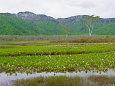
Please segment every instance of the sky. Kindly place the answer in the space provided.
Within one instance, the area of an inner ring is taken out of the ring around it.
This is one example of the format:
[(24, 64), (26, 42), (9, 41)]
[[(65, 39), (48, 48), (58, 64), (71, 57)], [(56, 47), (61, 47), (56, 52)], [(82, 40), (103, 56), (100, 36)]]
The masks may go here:
[(99, 16), (103, 18), (115, 18), (115, 0), (0, 0), (0, 13), (7, 13), (5, 12), (12, 13), (16, 13), (21, 12), (28, 11), (38, 14), (43, 14), (54, 17), (55, 18), (64, 18), (72, 16), (81, 15), (94, 15)]

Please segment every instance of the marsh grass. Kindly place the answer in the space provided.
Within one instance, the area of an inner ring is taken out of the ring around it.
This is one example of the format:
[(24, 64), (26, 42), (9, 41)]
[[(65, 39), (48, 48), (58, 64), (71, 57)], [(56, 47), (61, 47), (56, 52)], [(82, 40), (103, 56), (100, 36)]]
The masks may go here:
[(111, 86), (115, 85), (115, 79), (114, 79), (115, 77), (101, 76), (89, 76), (88, 78), (84, 77), (79, 77), (77, 76), (73, 77), (59, 76), (55, 76), (51, 77), (39, 77), (35, 78), (23, 79), (14, 81), (13, 85), (16, 86)]
[(53, 72), (58, 72), (62, 71), (60, 72), (73, 71), (86, 71), (86, 72), (91, 70), (102, 71), (107, 71), (108, 68), (113, 69), (115, 68), (115, 56), (114, 52), (110, 52), (108, 53), (96, 53), (86, 54), (70, 55), (57, 55), (51, 56), (53, 55), (39, 56), (23, 56), (13, 57), (9, 56), (7, 57), (0, 57), (0, 68), (1, 72), (3, 71), (12, 73), (18, 71), (24, 72), (31, 73), (34, 71), (35, 72), (44, 72), (42, 71), (50, 72), (55, 71)]
[(88, 71), (96, 69), (98, 71), (107, 71), (108, 68), (113, 69), (115, 68), (115, 44), (113, 43), (98, 43), (72, 43), (68, 44), (64, 43), (63, 44), (51, 43), (45, 44), (39, 43), (41, 44), (36, 43), (38, 44), (26, 44), (25, 46), (23, 45), (0, 45), (0, 72), (3, 72), (12, 73), (17, 71), (30, 73), (35, 72), (41, 72), (45, 71), (50, 72), (58, 72), (63, 71), (61, 72), (72, 71)]
[(115, 43), (115, 38), (79, 38), (77, 39), (68, 39), (54, 40), (50, 41), (50, 43)]
[[(41, 40), (39, 41), (46, 40), (54, 40), (65, 39), (65, 36), (67, 35), (40, 35), (36, 36), (32, 35), (25, 36), (17, 35), (0, 35), (0, 41), (36, 41)], [(72, 39), (83, 38), (87, 38), (90, 36), (86, 35), (68, 35), (67, 39)], [(104, 37), (108, 38), (115, 37), (113, 34), (113, 36), (111, 35), (112, 36), (100, 35), (92, 35), (92, 38), (106, 38)]]
[(62, 55), (69, 54), (67, 55), (74, 54), (79, 54), (94, 53), (100, 53), (107, 52), (111, 52), (115, 51), (115, 46), (114, 42), (113, 44), (99, 44), (95, 43), (89, 44), (90, 43), (82, 44), (84, 43), (79, 44), (81, 43), (77, 44), (79, 43), (65, 44), (57, 44), (53, 43), (55, 44), (31, 44), (25, 46), (21, 45), (0, 45), (0, 56), (21, 56), (36, 55)]
[(100, 75), (102, 76), (90, 76), (89, 78), (91, 81), (99, 83), (98, 84), (98, 86), (109, 86), (113, 85), (114, 86), (115, 84), (115, 77), (114, 76), (112, 77), (104, 76)]
[[(65, 43), (43, 43), (36, 41), (32, 42), (28, 41), (24, 42), (6, 42), (6, 45), (0, 45), (0, 72), (4, 72), (12, 74), (18, 72), (22, 72), (20, 73), (26, 72), (27, 74), (29, 73), (38, 72), (36, 73), (43, 72), (65, 72), (69, 71), (70, 72), (74, 71), (76, 72), (85, 71), (86, 73), (89, 71), (94, 71), (98, 72), (102, 71), (105, 72), (109, 69), (111, 69), (115, 70), (115, 43), (113, 43), (113, 41), (109, 43)], [(47, 78), (41, 77), (37, 77), (39, 78), (17, 80), (13, 82), (14, 85), (12, 86), (84, 86), (84, 82), (80, 82), (82, 81), (80, 77), (66, 77), (62, 76), (58, 77), (57, 76), (55, 77), (45, 77)], [(92, 76), (88, 78), (90, 82), (85, 83), (85, 86), (92, 86), (115, 85), (115, 79), (113, 76), (112, 78), (104, 76)], [(107, 81), (105, 82), (103, 84), (103, 81)], [(5, 43), (0, 43), (3, 44)]]
[(14, 86), (81, 86), (80, 79), (80, 77), (73, 77), (75, 78), (71, 77), (59, 76), (55, 76), (53, 77), (47, 77), (43, 78), (45, 77), (41, 77), (30, 79), (25, 79), (27, 80), (21, 79), (23, 80), (17, 80), (15, 83), (14, 81)]

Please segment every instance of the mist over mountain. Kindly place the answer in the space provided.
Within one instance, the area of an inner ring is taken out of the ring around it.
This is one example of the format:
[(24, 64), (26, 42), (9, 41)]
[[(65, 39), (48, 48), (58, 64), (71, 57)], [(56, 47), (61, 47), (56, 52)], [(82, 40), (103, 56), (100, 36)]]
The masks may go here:
[[(66, 18), (58, 18), (56, 19), (50, 16), (49, 16), (42, 14), (37, 14), (27, 11), (25, 12), (20, 12), (16, 14), (8, 13), (0, 13), (0, 35), (62, 35), (64, 27), (65, 28), (70, 28), (71, 30), (70, 35), (79, 35), (88, 34), (88, 30), (87, 28), (83, 23), (83, 19), (89, 16), (90, 15), (81, 15), (73, 16)], [(95, 23), (94, 28), (93, 34), (96, 35), (115, 35), (115, 18), (100, 18), (98, 22)]]

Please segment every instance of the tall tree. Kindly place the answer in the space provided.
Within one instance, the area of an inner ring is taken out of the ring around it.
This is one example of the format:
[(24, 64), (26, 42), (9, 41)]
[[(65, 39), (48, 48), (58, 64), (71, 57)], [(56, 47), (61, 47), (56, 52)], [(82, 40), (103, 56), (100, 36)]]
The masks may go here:
[(84, 23), (87, 27), (89, 30), (89, 35), (91, 38), (94, 27), (94, 23), (98, 21), (100, 17), (98, 16), (92, 15), (86, 18), (84, 18)]

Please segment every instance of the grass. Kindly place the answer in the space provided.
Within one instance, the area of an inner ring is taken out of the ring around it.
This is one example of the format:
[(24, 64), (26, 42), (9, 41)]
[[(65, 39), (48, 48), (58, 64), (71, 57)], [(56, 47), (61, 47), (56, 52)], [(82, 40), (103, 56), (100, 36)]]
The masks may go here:
[[(45, 41), (48, 40), (46, 41), (55, 40), (65, 39), (66, 37), (66, 35), (45, 35), (31, 36), (33, 35), (28, 36), (16, 35), (0, 35), (0, 39), (1, 37), (0, 41), (5, 41), (9, 42), (13, 41), (11, 42), (19, 41), (17, 42), (22, 41), (39, 41), (37, 40), (41, 41)], [(70, 39), (76, 39), (83, 38), (87, 38), (90, 36), (88, 35), (68, 35), (67, 38)], [(108, 35), (110, 36), (102, 35), (92, 35), (92, 38), (110, 38), (108, 39), (113, 38), (115, 37), (115, 35)]]
[(0, 41), (0, 44), (3, 45), (19, 45), (32, 44), (38, 44), (42, 43), (42, 44), (50, 42), (47, 40), (41, 40), (39, 41)]
[[(58, 43), (38, 42), (32, 41), (34, 42), (25, 41), (27, 42), (1, 42), (1, 44), (6, 44), (4, 45), (0, 45), (0, 72), (4, 72), (12, 74), (12, 73), (19, 72), (33, 73), (34, 72), (63, 72), (70, 71), (68, 72), (76, 71), (74, 72), (83, 71), (87, 72), (90, 71), (96, 71), (98, 72), (103, 71), (105, 72), (109, 69), (111, 69), (115, 70), (115, 43)], [(31, 79), (27, 79), (17, 80), (13, 82), (13, 85), (16, 86), (84, 86), (83, 82), (80, 81), (84, 80), (79, 77), (68, 77), (60, 76), (58, 77), (49, 77), (43, 78), (45, 77), (39, 77)], [(88, 79), (90, 81), (85, 84), (86, 86), (90, 86), (94, 85), (98, 83), (98, 86), (109, 85), (115, 85), (115, 81), (113, 76), (112, 78), (105, 76), (92, 76), (88, 77)]]
[(115, 66), (115, 53), (113, 52), (110, 52), (106, 53), (96, 53), (84, 54), (68, 55), (57, 55), (51, 56), (53, 55), (37, 56), (26, 56), (10, 57), (12, 56), (4, 57), (0, 57), (0, 71), (10, 72), (12, 73), (18, 71), (24, 72), (25, 70), (28, 73), (32, 73), (33, 71), (36, 72), (40, 72), (44, 71), (49, 72), (47, 71), (51, 72), (52, 71), (56, 72), (75, 71), (86, 71), (86, 72), (91, 70), (102, 71), (107, 71), (108, 68), (113, 68), (114, 70)]
[(96, 69), (97, 73), (99, 71), (106, 71), (108, 68), (115, 69), (115, 44), (113, 43), (64, 43), (60, 44), (56, 43), (35, 43), (37, 44), (30, 43), (26, 43), (28, 44), (20, 45), (22, 44), (12, 45), (0, 45), (0, 72), (8, 72), (12, 73), (17, 71), (30, 73), (35, 72), (44, 72), (42, 71), (50, 72), (52, 71), (57, 72), (76, 71), (86, 71), (86, 72), (91, 70), (95, 71)]
[(30, 45), (27, 44), (23, 46), (21, 45), (0, 45), (0, 56), (22, 56), (26, 55), (24, 56), (29, 55), (57, 55), (72, 54), (80, 54), (91, 53), (95, 53), (110, 52), (115, 51), (115, 44), (95, 44), (97, 43), (89, 44), (90, 43), (82, 44), (84, 43), (78, 44), (79, 43), (75, 44), (76, 43), (72, 44), (74, 43), (70, 44), (39, 44), (39, 47), (38, 44), (34, 45), (36, 44), (32, 45), (34, 44), (28, 44)]
[(115, 78), (114, 80), (115, 77), (102, 76), (90, 76), (89, 79), (94, 82), (97, 82), (98, 84), (98, 86), (110, 86), (110, 84), (111, 84), (115, 85)]
[(67, 39), (55, 40), (49, 41), (52, 43), (113, 43), (114, 42), (115, 44), (115, 37), (108, 38), (110, 37), (104, 38), (93, 38), (89, 37), (91, 38), (85, 38), (71, 39)]
[(55, 77), (45, 77), (47, 78), (41, 77), (30, 79), (25, 79), (27, 80), (21, 79), (23, 80), (18, 80), (14, 82), (14, 86), (73, 86), (73, 85), (77, 86), (81, 86), (80, 79), (80, 77), (74, 77), (76, 78), (68, 77), (70, 78), (62, 76), (57, 77), (59, 76)]
[(40, 77), (27, 79), (25, 80), (26, 79), (17, 80), (12, 84), (15, 86), (85, 86), (83, 85), (88, 86), (111, 86), (115, 85), (115, 81), (114, 77), (100, 76), (89, 76), (87, 80), (86, 78), (85, 80), (80, 77), (73, 77), (59, 76), (55, 76), (51, 77), (47, 77), (43, 78), (45, 77)]

